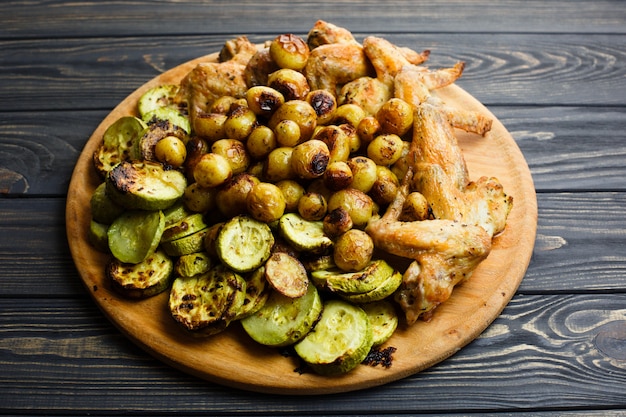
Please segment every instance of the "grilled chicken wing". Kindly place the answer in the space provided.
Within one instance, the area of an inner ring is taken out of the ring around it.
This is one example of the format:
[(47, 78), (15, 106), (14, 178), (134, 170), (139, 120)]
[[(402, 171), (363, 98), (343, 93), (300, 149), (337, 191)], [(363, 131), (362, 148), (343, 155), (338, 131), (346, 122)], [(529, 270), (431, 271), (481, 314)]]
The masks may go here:
[(313, 26), (309, 32), (307, 38), (307, 43), (310, 49), (313, 49), (321, 45), (336, 43), (355, 43), (357, 42), (351, 32), (344, 28), (339, 27), (335, 25), (319, 19)]
[[(415, 109), (413, 139), (409, 156), (411, 163), (401, 191), (382, 217), (371, 221), (366, 228), (376, 246), (393, 254), (415, 260), (403, 275), (403, 283), (396, 295), (396, 299), (403, 309), (408, 323), (413, 323), (420, 317), (428, 319), (438, 305), (448, 299), (455, 285), (469, 277), (477, 266), (489, 253), (493, 236), (504, 229), (507, 217), (512, 206), (512, 197), (506, 195), (500, 183), (494, 178), (481, 178), (475, 182), (470, 181), (466, 164), (451, 126), (445, 115), (435, 106), (425, 103)], [(405, 222), (398, 221), (408, 190), (420, 191), (429, 202), (436, 220)]]

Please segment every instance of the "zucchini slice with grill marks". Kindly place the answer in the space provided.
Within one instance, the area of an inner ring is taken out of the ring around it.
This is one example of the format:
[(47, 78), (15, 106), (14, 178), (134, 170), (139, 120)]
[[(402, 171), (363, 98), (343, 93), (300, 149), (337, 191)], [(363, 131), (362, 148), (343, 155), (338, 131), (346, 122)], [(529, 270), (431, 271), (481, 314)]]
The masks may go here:
[(174, 99), (179, 89), (179, 86), (175, 84), (164, 84), (151, 88), (141, 95), (138, 101), (138, 113), (142, 116), (156, 109), (163, 107), (171, 107), (176, 106), (174, 103)]
[(245, 290), (246, 282), (241, 276), (225, 268), (220, 264), (205, 273), (189, 277), (177, 277), (173, 282), (168, 304), (172, 318), (181, 325), (193, 335), (207, 336), (218, 333), (225, 329), (237, 315), (245, 299)]
[(395, 271), (385, 280), (372, 290), (364, 293), (351, 293), (337, 292), (341, 297), (348, 301), (358, 304), (362, 304), (382, 300), (393, 294), (400, 286), (402, 282), (402, 273)]
[(153, 210), (162, 210), (171, 206), (181, 198), (187, 185), (187, 180), (182, 172), (171, 169), (165, 169), (162, 164), (149, 161), (123, 161), (113, 168), (106, 177), (106, 193), (114, 202), (128, 209)]
[(319, 221), (309, 221), (304, 219), (296, 213), (287, 213), (280, 217), (278, 226), (281, 236), (296, 249), (300, 251), (316, 253), (321, 253), (333, 245), (333, 241), (323, 232), (323, 222)]
[(373, 342), (374, 347), (381, 345), (391, 337), (398, 325), (398, 316), (393, 304), (386, 300), (380, 300), (380, 301), (364, 304), (360, 306), (368, 316), (372, 328)]
[(289, 298), (273, 290), (262, 308), (255, 313), (241, 320), (241, 324), (248, 335), (257, 342), (264, 345), (276, 347), (288, 346), (303, 338), (311, 329), (317, 320), (322, 310), (322, 302), (316, 287), (310, 284), (304, 296), (296, 298)]
[(164, 291), (169, 287), (174, 267), (173, 261), (162, 250), (157, 250), (141, 262), (136, 264), (130, 264), (124, 263), (116, 259), (111, 260), (107, 265), (106, 270), (106, 275), (110, 279), (112, 287), (121, 294), (131, 298), (147, 298), (158, 294)]
[(334, 375), (348, 372), (353, 369), (363, 361), (371, 349), (373, 343), (372, 328), (367, 315), (364, 310), (357, 306), (342, 300), (330, 300), (325, 303), (320, 319), (313, 330), (294, 346), (296, 353), (303, 360), (317, 373), (324, 375)]
[(125, 116), (118, 119), (105, 130), (102, 143), (93, 154), (93, 161), (96, 171), (104, 178), (109, 171), (115, 166), (122, 161), (135, 159), (139, 158), (137, 143), (139, 134), (147, 127), (147, 124), (137, 117), (129, 116)]
[(211, 269), (213, 263), (207, 252), (197, 252), (180, 256), (176, 261), (174, 266), (177, 276), (188, 277), (204, 273)]
[(235, 271), (241, 273), (249, 272), (258, 268), (269, 258), (274, 241), (274, 237), (269, 226), (265, 223), (256, 220), (250, 217), (241, 215), (234, 217), (228, 221), (220, 228), (216, 241), (216, 249), (217, 255), (222, 262)]
[(338, 269), (320, 270), (311, 272), (311, 276), (314, 282), (330, 291), (345, 294), (357, 294), (366, 293), (374, 290), (379, 287), (393, 274), (394, 270), (388, 263), (381, 259), (370, 262), (363, 270), (355, 272), (345, 272)]
[(122, 262), (134, 264), (141, 262), (154, 252), (158, 246), (162, 234), (164, 229), (164, 214), (160, 211), (149, 211), (133, 210), (125, 212), (114, 221), (109, 227), (107, 231), (108, 245), (110, 250), (114, 257)]
[(265, 268), (262, 266), (245, 277), (246, 281), (246, 296), (243, 304), (236, 318), (237, 319), (242, 319), (255, 313), (262, 308), (269, 297), (272, 289), (265, 278)]

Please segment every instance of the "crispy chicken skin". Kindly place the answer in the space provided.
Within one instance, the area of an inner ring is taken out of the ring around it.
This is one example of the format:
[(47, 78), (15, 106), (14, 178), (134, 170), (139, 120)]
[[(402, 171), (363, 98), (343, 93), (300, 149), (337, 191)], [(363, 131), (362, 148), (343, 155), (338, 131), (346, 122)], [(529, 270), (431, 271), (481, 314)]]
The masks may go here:
[(194, 69), (189, 72), (181, 82), (181, 87), (178, 94), (178, 101), (187, 102), (189, 106), (190, 117), (193, 121), (197, 114), (205, 112), (214, 100), (222, 96), (244, 97), (248, 87), (245, 78), (245, 71), (246, 65), (252, 56), (256, 53), (257, 49), (246, 37), (240, 37), (226, 43), (220, 54), (221, 59), (228, 59), (217, 63), (211, 62), (198, 64)]
[(373, 75), (373, 71), (372, 67), (364, 52), (363, 47), (357, 43), (336, 43), (321, 45), (312, 50), (304, 70), (308, 82), (310, 86), (311, 90), (322, 89), (326, 89), (337, 96), (338, 93), (337, 89), (344, 84), (361, 77)]
[(336, 43), (355, 43), (357, 42), (351, 32), (344, 28), (339, 27), (335, 25), (322, 20), (318, 20), (309, 31), (307, 38), (307, 43), (310, 49), (313, 49), (321, 45)]
[[(437, 306), (448, 299), (455, 285), (468, 278), (483, 259), (487, 257), (491, 248), (492, 237), (503, 230), (512, 205), (512, 198), (504, 193), (502, 186), (495, 178), (481, 178), (475, 182), (470, 182), (467, 167), (452, 128), (445, 115), (436, 107), (426, 103), (415, 108), (413, 141), (407, 158), (412, 162), (399, 194), (382, 217), (369, 222), (366, 231), (373, 239), (375, 246), (393, 254), (415, 260), (403, 275), (403, 283), (396, 294), (396, 300), (405, 312), (406, 320), (410, 324), (421, 318), (428, 320)], [(419, 191), (425, 196), (431, 206), (435, 219), (410, 222), (399, 221), (404, 201), (409, 190)]]

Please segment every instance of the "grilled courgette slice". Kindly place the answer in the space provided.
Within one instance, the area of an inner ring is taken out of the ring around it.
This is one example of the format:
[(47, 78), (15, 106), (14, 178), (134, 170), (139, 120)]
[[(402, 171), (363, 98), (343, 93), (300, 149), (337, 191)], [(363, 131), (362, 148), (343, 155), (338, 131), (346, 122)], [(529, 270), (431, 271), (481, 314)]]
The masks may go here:
[(211, 269), (213, 263), (209, 255), (205, 252), (197, 252), (180, 256), (176, 261), (174, 268), (177, 276), (188, 277), (200, 274), (205, 273)]
[(139, 158), (137, 143), (139, 134), (147, 127), (147, 124), (137, 117), (129, 116), (125, 116), (118, 119), (105, 130), (102, 143), (93, 154), (93, 162), (96, 170), (103, 179), (111, 169), (122, 161), (135, 159)]
[(373, 343), (372, 328), (367, 315), (364, 310), (357, 306), (342, 300), (329, 300), (324, 305), (320, 319), (312, 331), (294, 346), (296, 353), (303, 360), (317, 373), (324, 375), (334, 375), (348, 372), (353, 369), (363, 361), (371, 349)]
[(106, 274), (115, 290), (124, 295), (131, 298), (147, 298), (158, 294), (166, 290), (169, 286), (174, 268), (174, 264), (170, 257), (162, 251), (158, 249), (141, 262), (136, 264), (130, 264), (124, 263), (116, 259), (111, 260), (106, 267)]
[(242, 319), (255, 313), (263, 307), (270, 295), (272, 288), (268, 283), (265, 277), (265, 267), (261, 267), (251, 273), (246, 278), (246, 294), (244, 302), (236, 318), (237, 319)]
[(90, 201), (91, 215), (93, 220), (99, 223), (109, 225), (120, 215), (124, 212), (124, 208), (112, 201), (106, 194), (106, 183), (102, 182), (95, 190), (91, 197)]
[(379, 301), (360, 305), (367, 315), (372, 328), (373, 344), (374, 347), (379, 346), (386, 342), (392, 335), (396, 329), (398, 324), (398, 316), (395, 308), (393, 304), (386, 300), (381, 300)]
[(163, 107), (175, 107), (174, 99), (179, 89), (179, 86), (175, 84), (164, 84), (151, 88), (141, 95), (138, 101), (138, 112), (142, 117), (146, 114), (156, 109)]
[(199, 231), (175, 240), (166, 241), (162, 241), (161, 245), (168, 255), (173, 256), (181, 256), (204, 251), (204, 244), (206, 236), (209, 230), (208, 227)]
[(322, 302), (316, 287), (310, 284), (304, 296), (297, 298), (287, 297), (276, 291), (272, 292), (263, 307), (255, 313), (241, 320), (241, 324), (246, 332), (252, 339), (261, 344), (274, 347), (288, 346), (303, 338), (311, 329), (317, 320), (322, 310)]
[(402, 282), (402, 273), (395, 271), (385, 280), (372, 290), (364, 293), (350, 293), (338, 292), (339, 295), (346, 300), (358, 304), (362, 304), (382, 300), (393, 294), (400, 286)]
[(106, 193), (114, 202), (130, 210), (136, 209), (145, 210), (162, 210), (171, 206), (181, 198), (187, 185), (187, 180), (182, 172), (171, 169), (165, 169), (162, 164), (149, 161), (123, 161), (113, 168), (106, 177)]
[(170, 241), (182, 238), (190, 235), (208, 227), (208, 226), (204, 220), (203, 214), (199, 213), (195, 213), (181, 219), (178, 221), (166, 227), (161, 238), (162, 242)]
[(206, 336), (218, 333), (225, 329), (237, 315), (245, 299), (245, 280), (239, 275), (221, 265), (217, 265), (204, 274), (195, 275), (191, 277), (177, 277), (173, 282), (168, 303), (169, 310), (175, 321), (194, 335)]
[(333, 241), (323, 232), (323, 222), (319, 221), (310, 221), (306, 220), (296, 213), (287, 213), (280, 217), (278, 226), (281, 236), (296, 249), (300, 251), (315, 253), (321, 253), (333, 245)]
[(311, 271), (311, 276), (314, 282), (323, 287), (331, 291), (343, 294), (360, 294), (372, 291), (379, 287), (394, 273), (394, 269), (385, 260), (379, 259), (371, 262), (363, 270), (355, 272), (345, 272), (337, 268), (326, 270)]
[(148, 112), (142, 116), (143, 121), (149, 125), (162, 123), (163, 122), (167, 122), (178, 127), (188, 134), (191, 132), (191, 124), (189, 118), (178, 110), (179, 109), (168, 107), (161, 107)]
[(143, 261), (157, 249), (164, 227), (164, 214), (160, 211), (148, 211), (134, 210), (125, 212), (114, 221), (109, 227), (107, 231), (108, 245), (111, 252), (115, 258), (124, 263), (136, 264)]
[(256, 220), (247, 216), (242, 215), (234, 217), (225, 223), (220, 229), (216, 239), (216, 249), (217, 255), (222, 262), (236, 272), (243, 273), (252, 271), (260, 267), (269, 258), (274, 241), (274, 237), (269, 226), (265, 223)]

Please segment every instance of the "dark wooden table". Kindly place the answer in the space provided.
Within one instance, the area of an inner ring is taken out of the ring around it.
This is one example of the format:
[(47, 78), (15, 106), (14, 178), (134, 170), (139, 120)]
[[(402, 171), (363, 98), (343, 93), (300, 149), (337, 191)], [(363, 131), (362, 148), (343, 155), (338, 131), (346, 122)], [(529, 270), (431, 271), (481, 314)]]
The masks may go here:
[[(626, 43), (626, 3), (619, 1), (475, 1), (465, 2), (355, 1), (185, 1), (31, 1), (0, 2), (0, 391), (0, 415), (92, 415), (125, 413), (139, 415), (249, 415), (383, 415), (427, 414), (436, 415), (626, 415)], [(65, 231), (65, 198), (72, 170), (87, 138), (109, 111), (133, 90), (160, 73), (192, 58), (219, 50), (224, 41), (242, 33), (259, 42), (285, 32), (305, 33), (318, 18), (349, 28), (357, 37), (376, 33), (400, 45), (431, 50), (431, 66), (445, 66), (464, 59), (467, 73), (457, 83), (485, 104), (509, 129), (528, 161), (536, 185), (539, 213), (535, 250), (525, 278), (507, 308), (481, 336), (452, 357), (423, 372), (390, 384), (357, 392), (316, 397), (278, 396), (241, 391), (205, 382), (163, 364), (134, 345), (106, 319), (85, 290), (70, 256)]]

